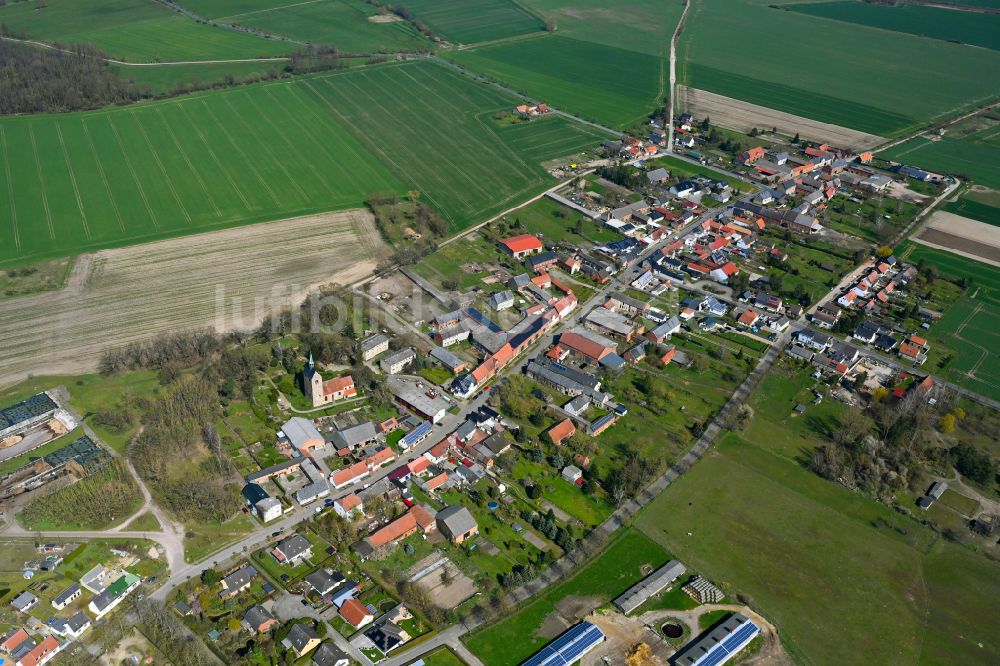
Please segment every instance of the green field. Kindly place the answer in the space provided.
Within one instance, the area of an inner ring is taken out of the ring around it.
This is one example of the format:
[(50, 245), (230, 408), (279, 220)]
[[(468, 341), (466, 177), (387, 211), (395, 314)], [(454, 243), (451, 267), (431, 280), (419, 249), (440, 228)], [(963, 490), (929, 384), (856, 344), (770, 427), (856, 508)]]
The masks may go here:
[(996, 352), (1000, 339), (1000, 269), (983, 263), (944, 251), (916, 244), (908, 244), (901, 253), (904, 260), (915, 263), (922, 259), (936, 267), (941, 274), (958, 278), (967, 277), (973, 279), (973, 283), (966, 295), (955, 301), (927, 334), (932, 343), (932, 360), (950, 354), (952, 359), (943, 370), (928, 368), (950, 381), (989, 397), (1000, 400), (1000, 356)]
[[(331, 74), (201, 94), (133, 107), (54, 116), (13, 117), (0, 120), (0, 157), (7, 168), (0, 171), (0, 265), (313, 212), (360, 206), (371, 193), (419, 190), (457, 229), (507, 207), (549, 181), (540, 158), (574, 154), (601, 141), (596, 129), (566, 122), (531, 124), (507, 136), (491, 127), (490, 116), (513, 105), (514, 100), (497, 89), (480, 85), (433, 63), (419, 62)], [(14, 155), (25, 160), (24, 168), (11, 168)], [(566, 136), (553, 137), (551, 127), (558, 127)]]
[(922, 122), (947, 115), (998, 95), (995, 83), (1000, 77), (1000, 52), (943, 42), (934, 43), (934, 58), (929, 58), (927, 39), (769, 8), (769, 0), (694, 0), (679, 51), (679, 78), (688, 85), (804, 116), (884, 135), (897, 135)]
[(613, 5), (604, 0), (526, 0), (525, 4), (529, 5), (538, 13), (554, 21), (556, 25), (558, 34), (581, 40), (634, 51), (653, 56), (663, 56), (668, 53), (669, 39), (679, 20), (683, 7), (681, 0), (616, 0)]
[(121, 78), (141, 86), (147, 86), (154, 95), (173, 92), (178, 86), (184, 86), (207, 83), (224, 82), (227, 76), (231, 76), (237, 82), (264, 76), (272, 70), (281, 71), (285, 62), (277, 61), (250, 61), (227, 63), (204, 63), (173, 65), (153, 65), (147, 66), (109, 65), (112, 71)]
[(404, 6), (413, 12), (418, 19), (426, 24), (437, 34), (451, 42), (468, 44), (542, 31), (546, 28), (539, 17), (526, 10), (514, 0), (407, 0)]
[(644, 576), (640, 569), (645, 563), (657, 568), (669, 560), (668, 556), (657, 543), (635, 530), (626, 529), (599, 557), (583, 567), (572, 578), (550, 589), (512, 614), (467, 638), (465, 643), (483, 662), (492, 666), (512, 666), (523, 661), (552, 639), (555, 635), (539, 635), (547, 617), (565, 612), (563, 604), (577, 600), (583, 600), (598, 606), (618, 595)]
[(366, 53), (394, 51), (410, 51), (428, 49), (432, 44), (417, 32), (410, 23), (403, 21), (375, 23), (368, 19), (379, 12), (376, 8), (358, 0), (313, 0), (306, 2), (291, 2), (287, 0), (258, 0), (237, 3), (226, 0), (185, 0), (181, 3), (201, 15), (226, 23), (241, 25), (311, 43), (333, 45), (345, 53)]
[(996, 226), (1000, 226), (1000, 208), (989, 205), (963, 196), (958, 201), (945, 204), (942, 208), (943, 210), (979, 221)]
[(623, 127), (641, 120), (652, 111), (660, 100), (662, 87), (663, 60), (654, 56), (555, 35), (462, 51), (447, 53), (449, 59), (475, 72), (485, 74), (522, 93), (553, 105), (561, 110), (615, 127)]
[(771, 444), (759, 444), (730, 435), (720, 444), (718, 452), (702, 460), (641, 513), (636, 525), (715, 583), (725, 583), (752, 600), (752, 604), (777, 625), (784, 645), (798, 663), (818, 664), (875, 663), (884, 664), (995, 663), (1000, 656), (1000, 645), (992, 628), (1000, 622), (994, 600), (1000, 588), (997, 565), (976, 554), (936, 539), (934, 533), (880, 505), (814, 475), (781, 452), (771, 453)]
[(881, 157), (965, 178), (971, 178), (974, 182), (991, 188), (1000, 189), (1000, 127), (995, 127), (958, 139), (946, 137), (933, 140), (920, 136), (880, 153)]
[(0, 9), (0, 22), (17, 31), (22, 31), (32, 38), (50, 42), (69, 43), (89, 43), (122, 60), (145, 62), (252, 58), (285, 54), (294, 49), (287, 43), (269, 40), (242, 32), (201, 24), (170, 10), (153, 0), (47, 0), (46, 6), (40, 10), (35, 2), (8, 3)]
[(975, 13), (906, 4), (895, 6), (880, 5), (850, 0), (836, 0), (831, 2), (806, 3), (786, 5), (782, 8), (820, 18), (833, 19), (850, 23), (948, 41), (980, 46), (990, 49), (1000, 49), (1000, 15)]

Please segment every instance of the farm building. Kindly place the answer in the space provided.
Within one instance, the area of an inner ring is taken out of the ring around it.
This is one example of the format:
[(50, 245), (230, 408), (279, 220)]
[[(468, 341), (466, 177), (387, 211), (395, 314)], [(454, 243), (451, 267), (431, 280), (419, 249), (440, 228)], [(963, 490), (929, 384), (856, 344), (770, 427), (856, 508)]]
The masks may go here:
[(640, 606), (653, 596), (659, 593), (685, 573), (686, 569), (678, 560), (672, 560), (665, 565), (655, 571), (644, 579), (633, 586), (613, 601), (614, 605), (623, 613), (628, 614)]
[(454, 374), (460, 373), (467, 367), (467, 363), (463, 360), (442, 347), (435, 347), (430, 351), (430, 356), (436, 359), (446, 369)]
[(543, 244), (536, 236), (529, 234), (523, 234), (502, 240), (500, 244), (505, 251), (516, 259), (520, 259), (542, 251), (543, 249)]
[(735, 613), (717, 625), (701, 638), (685, 648), (679, 657), (673, 660), (677, 666), (719, 666), (727, 662), (760, 633), (760, 628), (747, 617), (739, 613)]
[(522, 662), (521, 666), (568, 666), (578, 661), (594, 648), (605, 640), (605, 635), (598, 627), (591, 623), (584, 621), (572, 627), (527, 660)]
[(436, 514), (436, 521), (438, 529), (452, 542), (458, 544), (478, 534), (478, 525), (469, 510), (463, 506), (453, 505), (444, 508)]

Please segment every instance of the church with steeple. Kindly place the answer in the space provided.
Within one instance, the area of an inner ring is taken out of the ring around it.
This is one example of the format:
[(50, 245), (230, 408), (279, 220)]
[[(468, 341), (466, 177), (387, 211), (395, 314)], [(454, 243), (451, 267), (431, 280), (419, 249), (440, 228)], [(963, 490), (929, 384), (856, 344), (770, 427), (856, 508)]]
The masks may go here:
[(336, 377), (324, 381), (322, 375), (316, 368), (312, 354), (311, 353), (302, 374), (302, 389), (305, 395), (310, 398), (312, 406), (317, 407), (335, 403), (348, 398), (355, 397), (357, 393), (352, 375)]

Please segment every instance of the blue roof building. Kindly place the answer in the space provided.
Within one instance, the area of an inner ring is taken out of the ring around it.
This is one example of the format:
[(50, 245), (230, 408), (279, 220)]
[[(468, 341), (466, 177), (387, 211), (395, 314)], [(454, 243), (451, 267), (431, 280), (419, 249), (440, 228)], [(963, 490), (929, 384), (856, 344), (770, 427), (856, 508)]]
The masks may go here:
[(747, 617), (739, 613), (735, 613), (714, 627), (700, 639), (688, 645), (674, 661), (675, 666), (719, 666), (727, 662), (760, 633), (760, 628)]
[(568, 666), (578, 661), (591, 650), (605, 640), (605, 635), (598, 627), (591, 623), (584, 621), (569, 629), (530, 658), (522, 663), (521, 666)]

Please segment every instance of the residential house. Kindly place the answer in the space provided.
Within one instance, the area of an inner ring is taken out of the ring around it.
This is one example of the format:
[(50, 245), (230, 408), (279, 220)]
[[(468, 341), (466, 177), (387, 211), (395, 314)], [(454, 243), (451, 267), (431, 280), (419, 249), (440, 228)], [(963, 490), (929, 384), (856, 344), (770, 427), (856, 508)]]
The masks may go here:
[(55, 597), (51, 602), (51, 604), (56, 610), (61, 610), (82, 595), (82, 587), (77, 583), (73, 583)]
[(445, 537), (455, 544), (460, 544), (478, 534), (478, 525), (469, 510), (463, 506), (451, 505), (444, 508), (436, 514), (437, 527)]
[(459, 343), (468, 339), (470, 335), (470, 330), (461, 323), (456, 323), (452, 325), (439, 328), (433, 337), (441, 346), (446, 347)]
[(253, 605), (245, 612), (241, 623), (244, 629), (254, 634), (259, 634), (268, 631), (277, 624), (276, 618), (266, 609), (260, 605)]
[(571, 483), (575, 484), (582, 480), (582, 470), (578, 467), (574, 465), (569, 465), (564, 468), (561, 473), (563, 479)]
[(89, 610), (95, 615), (98, 620), (110, 612), (140, 584), (140, 577), (125, 571), (118, 579), (113, 582), (102, 592), (92, 598), (88, 606)]
[(10, 603), (10, 606), (20, 613), (26, 613), (37, 605), (39, 599), (32, 593), (25, 590), (17, 595)]
[(61, 650), (62, 646), (57, 639), (52, 636), (46, 636), (43, 640), (24, 654), (15, 662), (15, 666), (41, 666), (49, 661)]
[(515, 300), (513, 292), (509, 290), (504, 290), (491, 295), (489, 299), (489, 304), (492, 309), (496, 311), (500, 311), (511, 308), (515, 305)]
[(363, 361), (369, 361), (381, 354), (389, 350), (389, 338), (381, 334), (377, 334), (367, 338), (361, 342), (360, 347)]
[(348, 655), (329, 642), (323, 642), (312, 655), (312, 663), (316, 666), (349, 666), (351, 661)]
[(306, 538), (298, 534), (294, 534), (278, 542), (275, 547), (271, 550), (271, 554), (279, 563), (294, 566), (298, 564), (302, 561), (312, 557), (312, 543)]
[(374, 620), (374, 614), (366, 606), (356, 599), (351, 598), (342, 605), (339, 610), (340, 616), (353, 627), (360, 628), (368, 624)]
[(337, 514), (345, 518), (356, 518), (364, 515), (364, 506), (360, 497), (353, 492), (334, 501), (334, 509)]
[(92, 622), (88, 615), (82, 611), (80, 611), (68, 618), (61, 618), (53, 617), (46, 623), (52, 631), (64, 638), (71, 639), (77, 639), (92, 626)]
[(251, 565), (247, 565), (224, 577), (222, 581), (222, 592), (219, 594), (224, 598), (229, 598), (249, 588), (253, 580), (257, 575), (256, 571)]
[(379, 362), (380, 368), (387, 374), (391, 375), (400, 373), (413, 363), (416, 358), (416, 352), (411, 348), (407, 348), (399, 351), (383, 359)]
[(364, 559), (378, 549), (405, 538), (419, 531), (426, 533), (432, 532), (435, 528), (434, 514), (424, 506), (417, 504), (410, 508), (406, 513), (380, 528), (353, 546), (354, 550)]
[(338, 572), (334, 572), (327, 569), (320, 569), (307, 575), (304, 579), (316, 593), (323, 597), (329, 594), (342, 585), (345, 581), (345, 577)]
[(676, 317), (672, 317), (647, 333), (645, 337), (649, 340), (656, 343), (661, 343), (670, 336), (679, 331), (681, 327), (680, 320)]
[(564, 444), (576, 431), (576, 427), (571, 419), (567, 418), (552, 427), (547, 432), (547, 436), (553, 444), (560, 445)]
[(320, 645), (321, 639), (311, 625), (307, 624), (295, 624), (282, 642), (285, 647), (294, 651), (299, 659)]

